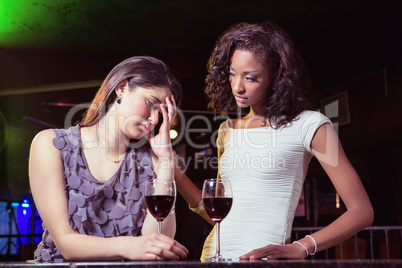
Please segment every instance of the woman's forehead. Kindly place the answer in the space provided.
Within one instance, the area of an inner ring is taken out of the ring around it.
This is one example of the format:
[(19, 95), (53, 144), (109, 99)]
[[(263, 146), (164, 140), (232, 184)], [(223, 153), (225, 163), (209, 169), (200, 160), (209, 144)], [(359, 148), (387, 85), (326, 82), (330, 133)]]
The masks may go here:
[(172, 94), (171, 90), (169, 88), (165, 87), (138, 87), (134, 90), (148, 96), (153, 96), (160, 100), (162, 102), (164, 102), (166, 97), (170, 97)]

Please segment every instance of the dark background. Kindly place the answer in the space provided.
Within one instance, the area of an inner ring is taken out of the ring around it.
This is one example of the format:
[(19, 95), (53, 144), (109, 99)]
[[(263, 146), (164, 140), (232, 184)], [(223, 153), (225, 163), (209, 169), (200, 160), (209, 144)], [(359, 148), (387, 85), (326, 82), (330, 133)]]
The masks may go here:
[[(30, 198), (27, 168), (30, 142), (37, 132), (47, 127), (65, 127), (68, 111), (76, 104), (90, 102), (104, 77), (120, 61), (133, 55), (149, 55), (162, 59), (171, 67), (183, 85), (184, 97), (181, 105), (187, 121), (197, 114), (213, 117), (206, 109), (207, 103), (203, 91), (207, 60), (216, 40), (230, 25), (240, 22), (257, 22), (270, 20), (282, 26), (293, 38), (307, 64), (313, 80), (316, 98), (321, 102), (342, 92), (344, 101), (339, 109), (342, 115), (347, 114), (350, 120), (339, 124), (339, 136), (350, 159), (356, 168), (372, 200), (376, 215), (374, 225), (402, 225), (401, 181), (402, 177), (402, 32), (401, 0), (340, 0), (230, 1), (202, 0), (150, 1), (128, 0), (101, 1), (95, 0), (2, 0), (0, 4), (0, 175), (0, 199), (20, 200), (25, 197)], [(306, 181), (306, 198), (311, 201), (307, 206), (310, 216), (296, 218), (296, 225), (324, 225), (338, 216), (341, 210), (334, 209), (335, 191), (317, 162), (313, 159)], [(195, 250), (209, 229), (198, 216), (191, 214), (179, 197), (178, 204), (178, 239)], [(197, 167), (193, 164), (185, 171), (200, 188), (202, 180), (215, 174), (215, 169)], [(183, 142), (176, 147), (187, 157), (193, 159), (198, 150)], [(208, 137), (196, 132), (191, 138), (199, 144), (210, 142)], [(188, 233), (199, 234), (199, 238), (188, 240)], [(208, 162), (211, 157), (207, 155), (203, 161)], [(73, 119), (78, 120), (81, 109)], [(194, 124), (203, 127), (202, 121)]]

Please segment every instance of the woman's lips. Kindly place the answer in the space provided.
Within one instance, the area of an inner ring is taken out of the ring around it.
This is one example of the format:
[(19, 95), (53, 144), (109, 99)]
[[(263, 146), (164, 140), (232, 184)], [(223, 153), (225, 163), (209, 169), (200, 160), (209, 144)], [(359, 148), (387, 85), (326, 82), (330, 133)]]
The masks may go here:
[(247, 100), (247, 98), (239, 96), (237, 96), (235, 95), (236, 102), (237, 101), (241, 103), (248, 101)]
[(142, 124), (140, 126), (143, 132), (146, 133), (148, 132), (149, 126), (150, 125)]

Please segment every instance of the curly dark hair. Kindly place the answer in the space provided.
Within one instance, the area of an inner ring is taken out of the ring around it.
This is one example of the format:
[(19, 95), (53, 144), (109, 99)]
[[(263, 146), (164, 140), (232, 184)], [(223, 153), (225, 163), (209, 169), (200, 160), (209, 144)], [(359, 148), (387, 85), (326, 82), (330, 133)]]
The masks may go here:
[(270, 88), (270, 93), (267, 98), (265, 111), (264, 115), (266, 124), (274, 123), (276, 128), (283, 126), (290, 122), (301, 112), (305, 110), (311, 109), (307, 96), (311, 88), (311, 84), (309, 76), (303, 60), (296, 50), (293, 42), (289, 36), (285, 31), (275, 24), (270, 22), (253, 24), (247, 23), (240, 23), (233, 26), (228, 30), (219, 38), (207, 64), (208, 74), (206, 78), (206, 87), (205, 92), (210, 101), (207, 107), (213, 109), (223, 114), (227, 114), (237, 106), (234, 98), (229, 80), (229, 70), (233, 54), (235, 50), (243, 50), (251, 52), (255, 55), (256, 59), (269, 70)]

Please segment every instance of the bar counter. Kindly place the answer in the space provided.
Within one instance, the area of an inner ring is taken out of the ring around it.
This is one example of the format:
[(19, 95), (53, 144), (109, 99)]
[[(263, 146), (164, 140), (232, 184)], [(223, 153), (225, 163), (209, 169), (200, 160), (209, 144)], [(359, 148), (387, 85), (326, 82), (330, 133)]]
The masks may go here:
[(287, 268), (369, 268), (402, 267), (402, 259), (397, 259), (395, 260), (286, 260), (264, 261), (229, 262), (217, 263), (202, 263), (198, 261), (136, 261), (114, 262), (76, 262), (54, 263), (17, 262), (1, 262), (0, 267), (25, 268), (55, 267), (59, 268), (63, 267), (74, 268), (128, 268), (132, 267), (161, 268), (183, 268), (192, 267), (205, 268), (209, 267), (218, 268), (224, 267), (237, 268), (260, 268), (264, 267)]

